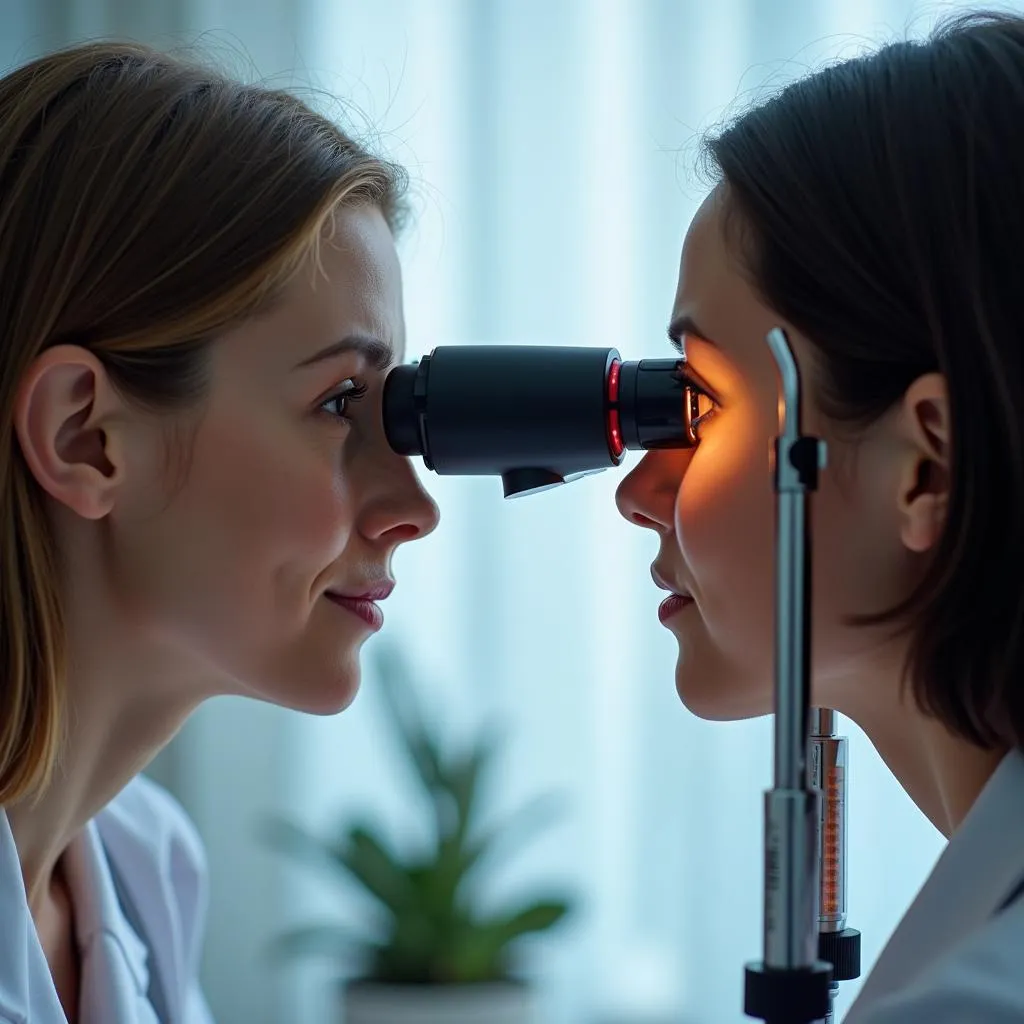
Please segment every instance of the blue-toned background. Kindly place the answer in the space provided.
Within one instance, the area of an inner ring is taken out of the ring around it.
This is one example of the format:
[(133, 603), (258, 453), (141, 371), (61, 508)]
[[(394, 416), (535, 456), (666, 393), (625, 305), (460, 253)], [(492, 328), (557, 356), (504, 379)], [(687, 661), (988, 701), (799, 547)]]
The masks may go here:
[[(342, 97), (363, 112), (389, 154), (409, 165), (417, 191), (418, 219), (403, 244), (411, 357), (442, 343), (557, 343), (617, 346), (627, 359), (663, 353), (682, 235), (703, 191), (694, 169), (698, 132), (733, 107), (819, 63), (907, 33), (922, 34), (949, 5), (892, 0), (166, 0), (0, 0), (0, 68), (65, 42), (114, 33), (172, 46), (198, 40), (242, 73)], [(399, 554), (397, 594), (387, 602), (388, 631), (414, 663), (432, 715), (458, 738), (488, 715), (499, 715), (513, 732), (492, 799), (495, 815), (552, 786), (568, 794), (563, 823), (518, 851), (495, 881), (493, 899), (567, 883), (584, 899), (573, 923), (526, 946), (524, 964), (541, 989), (543, 1024), (739, 1024), (744, 961), (761, 956), (761, 791), (770, 784), (770, 723), (713, 724), (697, 721), (677, 704), (672, 679), (676, 642), (656, 621), (658, 596), (647, 574), (656, 543), (618, 518), (611, 499), (618, 475), (607, 474), (522, 502), (503, 503), (498, 481), (428, 480), (444, 512), (437, 534)], [(355, 892), (282, 858), (254, 838), (259, 819), (282, 810), (326, 832), (357, 810), (383, 821), (399, 843), (415, 841), (423, 809), (382, 723), (373, 673), (368, 671), (361, 696), (345, 715), (321, 720), (226, 698), (203, 708), (151, 769), (186, 803), (207, 843), (213, 891), (204, 970), (205, 988), (220, 1024), (327, 1023), (338, 1018), (329, 962), (270, 967), (263, 951), (280, 928), (328, 913), (358, 921), (367, 910)], [(942, 843), (855, 729), (852, 735), (850, 922), (863, 931), (866, 970), (935, 859)], [(857, 987), (850, 983), (837, 1004), (844, 1011)]]

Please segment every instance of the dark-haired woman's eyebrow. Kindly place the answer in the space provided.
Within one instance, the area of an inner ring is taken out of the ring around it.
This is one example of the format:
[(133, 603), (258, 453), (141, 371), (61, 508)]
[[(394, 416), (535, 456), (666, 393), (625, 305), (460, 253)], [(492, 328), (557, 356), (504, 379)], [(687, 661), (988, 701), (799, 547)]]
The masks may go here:
[(689, 315), (682, 315), (673, 319), (668, 328), (668, 337), (673, 346), (682, 353), (683, 349), (682, 342), (683, 336), (689, 334), (697, 337), (709, 344), (714, 345), (714, 341), (705, 333)]

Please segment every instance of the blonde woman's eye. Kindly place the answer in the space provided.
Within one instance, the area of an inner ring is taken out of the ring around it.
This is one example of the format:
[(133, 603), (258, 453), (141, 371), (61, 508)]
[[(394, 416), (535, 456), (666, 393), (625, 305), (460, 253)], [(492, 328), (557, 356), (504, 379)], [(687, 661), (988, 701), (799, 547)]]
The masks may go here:
[(360, 400), (367, 392), (367, 386), (353, 380), (345, 381), (343, 386), (321, 402), (319, 408), (328, 415), (337, 418), (348, 418), (349, 410), (349, 404)]

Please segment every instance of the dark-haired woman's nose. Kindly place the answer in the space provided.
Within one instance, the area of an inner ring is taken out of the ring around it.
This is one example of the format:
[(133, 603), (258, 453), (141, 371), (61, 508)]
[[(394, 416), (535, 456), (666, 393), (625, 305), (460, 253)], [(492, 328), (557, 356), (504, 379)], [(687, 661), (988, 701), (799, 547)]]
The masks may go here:
[(622, 516), (633, 524), (660, 532), (671, 531), (674, 527), (674, 513), (676, 497), (689, 456), (679, 452), (655, 451), (646, 454), (635, 468), (623, 479), (616, 492), (616, 504)]

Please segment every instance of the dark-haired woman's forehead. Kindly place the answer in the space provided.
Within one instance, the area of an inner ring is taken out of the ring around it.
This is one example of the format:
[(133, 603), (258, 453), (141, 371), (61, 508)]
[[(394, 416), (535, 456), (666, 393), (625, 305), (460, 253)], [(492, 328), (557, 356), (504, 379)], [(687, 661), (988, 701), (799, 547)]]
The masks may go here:
[(723, 211), (719, 196), (713, 192), (706, 199), (691, 222), (683, 244), (677, 289), (671, 316), (671, 329), (686, 334), (687, 356), (708, 382), (725, 390), (736, 375), (754, 377), (771, 371), (770, 354), (764, 339), (770, 329), (777, 324), (778, 318), (761, 303), (737, 265), (727, 245), (723, 230)]

